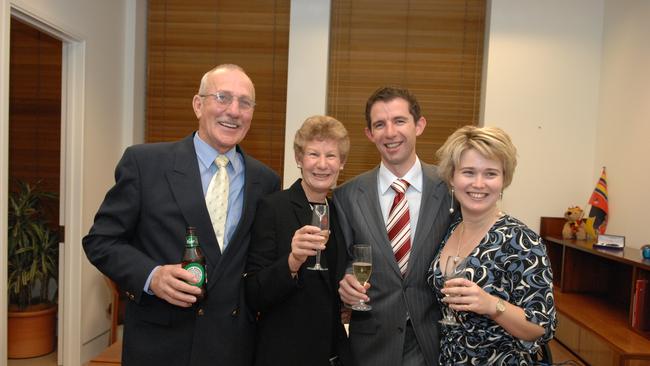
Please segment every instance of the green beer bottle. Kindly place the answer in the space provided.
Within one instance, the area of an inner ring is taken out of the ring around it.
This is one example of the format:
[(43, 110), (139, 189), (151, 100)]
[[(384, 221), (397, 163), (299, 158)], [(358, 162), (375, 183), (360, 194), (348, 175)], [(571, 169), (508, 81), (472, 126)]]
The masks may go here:
[(205, 267), (205, 258), (201, 250), (196, 233), (196, 227), (187, 227), (186, 234), (185, 247), (181, 263), (183, 268), (193, 274), (197, 278), (197, 282), (189, 284), (199, 287), (201, 290), (201, 294), (196, 297), (200, 300), (206, 296), (206, 289), (207, 275)]

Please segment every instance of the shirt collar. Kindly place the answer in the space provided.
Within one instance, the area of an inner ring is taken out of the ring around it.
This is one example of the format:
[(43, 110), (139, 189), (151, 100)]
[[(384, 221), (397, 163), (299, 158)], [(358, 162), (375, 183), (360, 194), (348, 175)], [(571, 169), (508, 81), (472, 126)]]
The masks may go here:
[(416, 155), (416, 161), (408, 172), (402, 177), (397, 177), (381, 162), (378, 175), (379, 177), (379, 191), (382, 195), (386, 193), (394, 181), (399, 178), (403, 178), (408, 182), (410, 186), (417, 190), (418, 192), (422, 192), (422, 167), (419, 159)]
[[(207, 169), (213, 164), (217, 156), (220, 155), (219, 152), (200, 138), (198, 132), (193, 135), (194, 136), (193, 140), (195, 149), (197, 153), (198, 158), (203, 166)], [(242, 163), (237, 157), (237, 152), (235, 146), (224, 154), (229, 160), (229, 165), (233, 168), (235, 172), (239, 172), (242, 168)]]

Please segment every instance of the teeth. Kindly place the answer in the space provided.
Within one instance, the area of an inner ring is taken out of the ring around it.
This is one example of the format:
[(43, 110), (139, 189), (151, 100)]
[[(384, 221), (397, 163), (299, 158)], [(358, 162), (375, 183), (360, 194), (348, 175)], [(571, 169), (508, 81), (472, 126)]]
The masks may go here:
[(469, 196), (473, 198), (482, 198), (488, 195), (485, 193), (468, 193)]
[(238, 126), (237, 124), (231, 123), (225, 121), (221, 121), (218, 123), (225, 127), (232, 128), (237, 128)]
[(386, 147), (391, 148), (393, 148), (398, 146), (401, 144), (398, 142), (394, 142), (396, 143), (390, 143), (386, 144)]

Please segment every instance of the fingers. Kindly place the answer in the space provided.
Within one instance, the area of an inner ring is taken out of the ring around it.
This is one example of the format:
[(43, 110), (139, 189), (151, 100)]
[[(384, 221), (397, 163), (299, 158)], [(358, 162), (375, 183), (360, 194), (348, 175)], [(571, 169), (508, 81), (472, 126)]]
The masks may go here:
[(188, 282), (193, 283), (197, 281), (194, 275), (182, 268), (180, 264), (168, 265), (160, 266), (154, 271), (149, 289), (158, 297), (174, 305), (182, 307), (189, 307), (196, 302), (196, 295), (200, 295), (201, 291), (198, 287), (188, 284)]
[(445, 282), (445, 287), (440, 291), (447, 296), (441, 300), (448, 304), (451, 309), (458, 311), (470, 311), (479, 314), (487, 314), (491, 308), (491, 295), (487, 294), (483, 289), (474, 283), (466, 279), (454, 279)]
[(310, 225), (306, 225), (296, 231), (293, 236), (291, 245), (292, 249), (292, 253), (295, 259), (303, 264), (307, 257), (316, 255), (316, 250), (325, 250), (325, 239), (319, 228)]
[(339, 283), (339, 294), (343, 302), (350, 305), (359, 303), (360, 300), (369, 301), (369, 298), (366, 294), (367, 290), (371, 285), (367, 282), (363, 287), (354, 276), (350, 274), (346, 274), (343, 278)]

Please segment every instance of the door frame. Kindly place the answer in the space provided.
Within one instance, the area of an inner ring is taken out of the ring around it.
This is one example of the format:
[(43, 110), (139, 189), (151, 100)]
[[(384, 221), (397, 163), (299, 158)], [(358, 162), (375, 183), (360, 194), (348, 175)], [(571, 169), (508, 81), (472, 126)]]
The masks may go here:
[[(6, 187), (0, 190), (0, 233), (7, 233), (8, 177), (8, 157), (9, 64), (10, 20), (12, 16), (49, 35), (62, 41), (61, 132), (61, 155), (60, 224), (65, 227), (64, 236), (67, 247), (60, 243), (59, 284), (59, 320), (58, 365), (80, 365), (82, 340), (81, 333), (81, 272), (83, 255), (80, 244), (83, 236), (82, 224), (83, 190), (83, 170), (85, 55), (85, 41), (83, 37), (72, 32), (65, 25), (49, 20), (46, 15), (38, 13), (23, 3), (17, 4), (12, 0), (0, 0), (0, 147), (0, 187)], [(7, 255), (6, 236), (0, 234), (0, 334), (5, 341), (0, 343), (0, 363), (7, 359)]]

